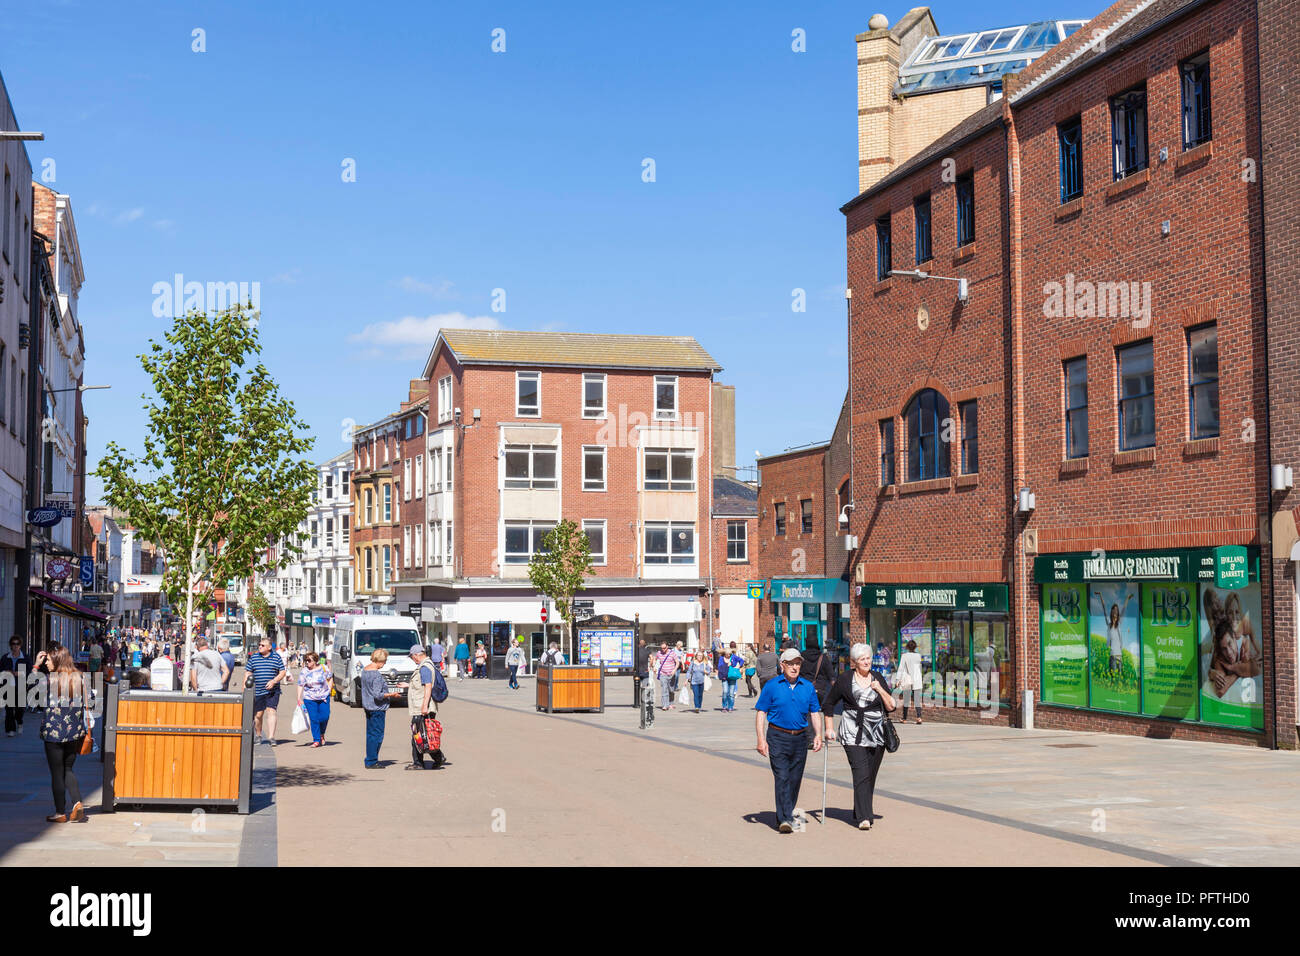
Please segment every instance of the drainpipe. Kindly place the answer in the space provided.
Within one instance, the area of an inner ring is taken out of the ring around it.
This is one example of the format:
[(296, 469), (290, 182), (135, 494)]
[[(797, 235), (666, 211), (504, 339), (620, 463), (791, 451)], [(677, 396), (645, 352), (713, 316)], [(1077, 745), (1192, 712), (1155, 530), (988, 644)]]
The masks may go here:
[[(1022, 222), (1019, 183), (1020, 154), (1014, 115), (1008, 100), (1003, 98), (1003, 113), (1007, 162), (1006, 187), (1009, 299), (1008, 317), (1010, 321), (1012, 380), (1011, 421), (1012, 440), (1010, 446), (1011, 457), (1012, 491), (1027, 484), (1024, 442), (1023, 324), (1024, 320), (1023, 271), (1019, 253), (1022, 234)], [(1027, 582), (1024, 532), (1028, 517), (1022, 521), (1013, 507), (1012, 518), (1015, 539), (1011, 585), (1015, 592), (1016, 678), (1017, 701), (1022, 709), (1022, 725), (1032, 720), (1032, 703), (1028, 698), (1030, 691), (1027, 685)]]

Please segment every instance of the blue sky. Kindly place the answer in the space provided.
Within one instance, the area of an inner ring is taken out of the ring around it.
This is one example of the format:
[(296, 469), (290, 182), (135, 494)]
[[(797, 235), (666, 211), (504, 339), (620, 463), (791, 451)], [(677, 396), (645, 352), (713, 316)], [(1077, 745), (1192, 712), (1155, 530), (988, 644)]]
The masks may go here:
[[(506, 328), (694, 335), (726, 368), (719, 379), (737, 387), (737, 460), (828, 437), (846, 389), (843, 204), (856, 193), (856, 35), (875, 11), (897, 20), (909, 7), (834, 3), (586, 4), (395, 2), (378, 6), (348, 2), (45, 2), (10, 5), (0, 37), (0, 66), (22, 128), (43, 130), (47, 140), (27, 146), (35, 170), (55, 160), (54, 188), (71, 195), (86, 272), (79, 312), (86, 338), (88, 383), (114, 386), (86, 396), (92, 469), (110, 438), (138, 451), (146, 422), (140, 397), (149, 387), (136, 358), (167, 323), (153, 316), (154, 282), (260, 282), (265, 361), (314, 432), (317, 461), (343, 451), (345, 421), (365, 423), (392, 411), (421, 367), (439, 321)], [(945, 3), (931, 7), (943, 33), (1098, 12), (1009, 0), (994, 4)], [(791, 312), (794, 289), (806, 290), (806, 313)], [(805, 30), (807, 52), (791, 51), (794, 29)], [(493, 289), (505, 289), (505, 312), (492, 311)], [(645, 158), (654, 159), (656, 182), (642, 182)], [(355, 160), (356, 182), (342, 182), (346, 159)], [(491, 50), (497, 28), (505, 30), (505, 53)], [(203, 29), (206, 52), (193, 52), (195, 29)]]

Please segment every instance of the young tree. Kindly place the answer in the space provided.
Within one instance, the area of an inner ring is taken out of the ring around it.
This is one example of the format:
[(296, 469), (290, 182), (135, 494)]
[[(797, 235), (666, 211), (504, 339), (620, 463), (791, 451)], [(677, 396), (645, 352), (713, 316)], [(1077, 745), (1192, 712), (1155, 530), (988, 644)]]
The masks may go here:
[[(151, 377), (156, 398), (146, 403), (149, 419), (142, 456), (137, 459), (111, 441), (95, 473), (104, 481), (106, 501), (123, 512), (145, 540), (155, 541), (166, 557), (162, 587), (174, 605), (185, 604), (185, 686), (188, 690), (196, 598), (204, 600), (227, 581), (286, 566), (300, 552), (297, 529), (305, 518), (316, 471), (304, 457), (313, 444), (292, 403), (282, 398), (264, 364), (247, 365), (261, 350), (257, 313), (237, 306), (211, 316), (197, 311), (176, 318), (163, 343), (152, 340), (140, 363)], [(268, 549), (281, 540), (284, 544), (271, 559)]]
[(529, 578), (536, 590), (553, 601), (560, 616), (567, 626), (571, 648), (573, 639), (573, 616), (572, 603), (575, 595), (582, 589), (585, 576), (593, 571), (589, 539), (576, 523), (564, 518), (543, 538), (543, 552), (534, 554), (528, 565)]
[(275, 612), (261, 587), (254, 587), (254, 592), (249, 605), (248, 616), (259, 628), (263, 634), (269, 637), (271, 633), (271, 629), (275, 619)]

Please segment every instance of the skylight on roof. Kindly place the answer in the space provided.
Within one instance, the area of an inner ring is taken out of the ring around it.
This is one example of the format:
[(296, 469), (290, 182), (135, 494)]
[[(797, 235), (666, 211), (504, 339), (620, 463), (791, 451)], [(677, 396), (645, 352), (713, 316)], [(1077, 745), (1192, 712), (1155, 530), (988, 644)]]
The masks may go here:
[(1086, 23), (1082, 20), (1045, 21), (948, 36), (930, 37), (919, 45), (901, 67), (895, 90), (897, 94), (990, 84), (994, 77), (1019, 70)]

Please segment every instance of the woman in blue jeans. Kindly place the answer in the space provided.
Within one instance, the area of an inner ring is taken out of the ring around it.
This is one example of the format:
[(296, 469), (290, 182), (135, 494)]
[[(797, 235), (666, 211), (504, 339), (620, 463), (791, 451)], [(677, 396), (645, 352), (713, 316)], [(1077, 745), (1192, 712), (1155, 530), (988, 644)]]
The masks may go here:
[(731, 641), (729, 651), (719, 655), (718, 672), (719, 680), (723, 682), (722, 710), (727, 712), (734, 711), (738, 682), (744, 667), (744, 659), (739, 655), (736, 643)]
[(389, 692), (387, 683), (382, 673), (382, 668), (388, 657), (388, 652), (380, 647), (371, 653), (370, 663), (362, 671), (360, 677), (362, 704), (366, 717), (366, 751), (364, 766), (368, 769), (380, 768), (378, 756), (384, 738), (386, 717), (390, 700), (401, 696), (408, 684), (404, 683), (398, 685), (399, 689)]
[(708, 659), (703, 650), (698, 650), (688, 669), (688, 680), (694, 699), (694, 713), (701, 713), (705, 680), (710, 671)]
[(330, 689), (332, 685), (332, 674), (327, 668), (320, 665), (319, 654), (310, 651), (304, 658), (304, 669), (299, 673), (298, 703), (306, 712), (313, 738), (311, 746), (315, 748), (323, 746), (325, 733), (330, 715)]

